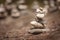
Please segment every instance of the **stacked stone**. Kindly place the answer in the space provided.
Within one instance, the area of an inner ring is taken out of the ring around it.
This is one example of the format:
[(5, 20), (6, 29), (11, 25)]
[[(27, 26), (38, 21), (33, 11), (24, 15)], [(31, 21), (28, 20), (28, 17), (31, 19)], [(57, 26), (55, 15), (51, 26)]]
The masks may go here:
[(60, 11), (60, 0), (57, 0), (58, 8)]
[(11, 15), (12, 5), (12, 0), (6, 0), (4, 6), (5, 4), (5, 8), (9, 16)]
[(28, 6), (26, 5), (25, 0), (19, 0), (17, 4), (18, 6), (18, 8), (21, 13), (22, 14), (26, 14), (28, 10)]
[(1, 3), (0, 6), (0, 19), (3, 19), (7, 17), (7, 15), (11, 12), (7, 12), (11, 10), (11, 5), (7, 5), (10, 4), (12, 0), (6, 0), (5, 4)]
[(19, 10), (18, 10), (16, 5), (13, 4), (11, 12), (11, 16), (14, 18), (18, 18), (20, 15), (20, 14)]
[(12, 0), (6, 0), (6, 4), (5, 2), (7, 12), (9, 13), (7, 14), (14, 18), (16, 18), (20, 16), (20, 13), (18, 9), (17, 10), (17, 5), (13, 3), (12, 4)]
[[(30, 31), (29, 29), (29, 33), (33, 34), (37, 33), (35, 34), (40, 34), (41, 33), (50, 31), (50, 29), (47, 29), (46, 26), (44, 19), (43, 19), (46, 14), (46, 13), (50, 12), (48, 13), (52, 13), (59, 10), (57, 9), (60, 9), (60, 0), (42, 0), (44, 1), (44, 5), (45, 5), (43, 9), (41, 8), (37, 8), (36, 11), (37, 9), (36, 14), (37, 19), (36, 17), (37, 20), (32, 21), (31, 24), (33, 27), (32, 27)], [(53, 29), (52, 31), (54, 31)], [(48, 11), (47, 12), (47, 10), (48, 10)]]
[(7, 14), (7, 13), (3, 4), (0, 4), (0, 18), (6, 18)]
[(43, 8), (40, 8), (40, 12), (38, 13), (36, 13), (37, 20), (35, 20), (31, 22), (30, 22), (33, 27), (29, 30), (29, 33), (34, 34), (39, 34), (45, 32), (50, 30), (45, 28), (46, 24), (45, 25), (44, 19), (43, 19), (46, 14), (46, 12), (47, 10)]
[(45, 7), (49, 8), (49, 2), (46, 0), (43, 1)]
[(3, 18), (3, 19), (7, 17), (8, 16), (10, 16), (14, 18), (18, 18), (20, 16), (20, 12), (17, 7), (17, 3), (16, 5), (12, 0), (6, 0), (4, 4), (2, 2), (0, 5), (0, 19)]
[(59, 7), (60, 9), (59, 4), (60, 6), (59, 2), (60, 4), (59, 0), (43, 0), (46, 7), (48, 7), (49, 12), (54, 13), (52, 12), (58, 11)]
[(40, 9), (38, 8), (40, 7), (38, 1), (36, 0), (34, 0), (31, 7), (34, 13), (35, 11), (36, 13), (36, 9)]

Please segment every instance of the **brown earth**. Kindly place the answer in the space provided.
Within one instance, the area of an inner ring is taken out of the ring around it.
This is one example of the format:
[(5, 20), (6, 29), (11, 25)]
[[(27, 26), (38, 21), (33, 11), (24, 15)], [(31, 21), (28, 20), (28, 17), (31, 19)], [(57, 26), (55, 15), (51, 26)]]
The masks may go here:
[(35, 15), (33, 14), (35, 13), (31, 13), (31, 12), (27, 14), (21, 14), (21, 16), (20, 17), (15, 19), (9, 16), (5, 19), (4, 20), (0, 20), (0, 40), (60, 40), (59, 36), (60, 38), (60, 33), (59, 35), (60, 31), (59, 33), (60, 30), (58, 30), (60, 27), (60, 14), (56, 12), (57, 13), (53, 13), (47, 14), (45, 18), (43, 18), (47, 21), (46, 25), (47, 23), (47, 27), (46, 28), (54, 29), (58, 29), (56, 31), (52, 32), (52, 31), (48, 33), (44, 33), (36, 35), (29, 34), (28, 31), (32, 26), (30, 25), (30, 21), (32, 21), (33, 20)]

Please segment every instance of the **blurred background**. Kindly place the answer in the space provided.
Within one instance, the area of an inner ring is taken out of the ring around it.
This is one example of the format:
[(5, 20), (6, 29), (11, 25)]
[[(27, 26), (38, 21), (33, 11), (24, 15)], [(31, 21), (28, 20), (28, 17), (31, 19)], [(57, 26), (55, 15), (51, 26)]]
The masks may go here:
[[(36, 13), (41, 13), (37, 11), (38, 8), (40, 10), (41, 7), (43, 10), (45, 10), (45, 11), (47, 13), (46, 16), (44, 16), (44, 19), (47, 21), (47, 27), (46, 28), (49, 28), (51, 29), (56, 27), (54, 27), (55, 25), (53, 25), (55, 23), (56, 20), (60, 21), (58, 20), (60, 16), (58, 16), (58, 15), (60, 15), (59, 13), (60, 13), (59, 11), (60, 11), (60, 0), (0, 0), (0, 40), (53, 40), (54, 39), (55, 40), (55, 38), (54, 38), (55, 36), (53, 37), (53, 39), (49, 36), (50, 34), (49, 33), (43, 33), (43, 34), (33, 35), (33, 34), (30, 34), (28, 33), (28, 30), (30, 30), (31, 27), (33, 26), (30, 24), (31, 21), (36, 19), (37, 17), (36, 17)], [(54, 19), (54, 18), (57, 18), (57, 19)], [(59, 23), (57, 22), (56, 24)], [(59, 38), (58, 40), (60, 40)], [(47, 12), (46, 11), (47, 11)], [(57, 14), (56, 14), (57, 13)], [(56, 15), (57, 15), (57, 16)], [(58, 16), (58, 17), (57, 17)], [(52, 21), (51, 21), (52, 20)], [(53, 25), (53, 26), (52, 25)], [(52, 26), (52, 27), (51, 26)]]

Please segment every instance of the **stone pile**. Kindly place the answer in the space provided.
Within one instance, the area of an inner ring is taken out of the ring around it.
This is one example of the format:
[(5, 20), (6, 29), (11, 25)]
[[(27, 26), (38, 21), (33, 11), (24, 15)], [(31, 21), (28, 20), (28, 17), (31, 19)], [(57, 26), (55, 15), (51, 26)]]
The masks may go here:
[(0, 18), (6, 18), (7, 16), (11, 16), (13, 18), (17, 18), (22, 14), (28, 13), (27, 12), (28, 8), (26, 4), (25, 5), (25, 0), (20, 0), (15, 3), (11, 0), (6, 0), (4, 4), (2, 2), (0, 5)]
[[(35, 18), (35, 20), (30, 22), (31, 25), (33, 26), (28, 32), (32, 34), (39, 34), (47, 31), (51, 31), (50, 30), (45, 28), (46, 26), (44, 19), (45, 14), (46, 16), (46, 11), (48, 10), (43, 11), (45, 10), (42, 8), (40, 8), (40, 11), (36, 12), (36, 16), (37, 20)], [(38, 12), (39, 12), (39, 13), (38, 14)]]

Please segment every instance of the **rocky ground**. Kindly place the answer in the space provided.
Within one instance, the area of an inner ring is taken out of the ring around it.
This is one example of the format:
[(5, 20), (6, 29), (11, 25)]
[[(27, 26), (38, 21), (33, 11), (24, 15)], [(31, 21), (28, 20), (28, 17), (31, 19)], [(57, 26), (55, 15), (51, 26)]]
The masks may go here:
[[(0, 40), (60, 40), (59, 38), (60, 36), (59, 36), (60, 35), (58, 31), (50, 32), (50, 33), (42, 33), (43, 34), (33, 35), (33, 34), (29, 34), (28, 31), (32, 27), (30, 23), (30, 21), (32, 21), (34, 19), (34, 17), (35, 16), (34, 13), (31, 13), (31, 12), (30, 13), (26, 13), (26, 14), (21, 14), (21, 16), (19, 18), (13, 18), (11, 16), (9, 16), (5, 19), (4, 20), (0, 20)], [(60, 21), (59, 17), (60, 17), (60, 14), (58, 13), (57, 14), (55, 13), (55, 14), (53, 13), (53, 15), (52, 14), (48, 14), (48, 16), (46, 16), (45, 20), (47, 20), (47, 28), (52, 28), (52, 25), (53, 25), (53, 28), (55, 28), (56, 25), (57, 25), (57, 22), (59, 24), (59, 21)], [(58, 15), (59, 15), (59, 16)], [(54, 16), (54, 17), (53, 17)], [(55, 19), (56, 18), (56, 19)], [(56, 23), (55, 22), (56, 22)], [(53, 24), (52, 24), (53, 23)], [(55, 23), (55, 24), (54, 23)], [(53, 24), (54, 24), (54, 25)]]

